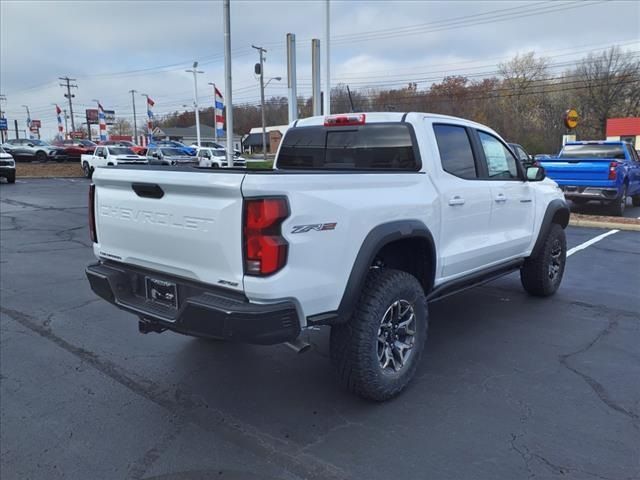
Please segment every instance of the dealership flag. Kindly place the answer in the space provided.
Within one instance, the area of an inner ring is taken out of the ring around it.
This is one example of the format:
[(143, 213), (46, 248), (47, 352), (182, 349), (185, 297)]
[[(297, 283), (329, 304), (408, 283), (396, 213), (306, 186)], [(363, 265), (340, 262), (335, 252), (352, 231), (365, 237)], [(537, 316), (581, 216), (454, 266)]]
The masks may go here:
[(98, 114), (99, 124), (100, 140), (102, 141), (106, 141), (107, 139), (106, 122), (106, 116), (102, 105), (98, 102)]
[(152, 107), (156, 104), (155, 103), (148, 95), (147, 98), (147, 109), (148, 121), (147, 125), (148, 129), (148, 140), (150, 143), (152, 139), (152, 135), (153, 127), (152, 123), (154, 116), (152, 111)]
[(56, 103), (56, 112), (58, 127), (58, 135), (60, 139), (64, 139), (64, 135), (63, 120), (61, 115), (62, 111), (58, 105)]
[(215, 126), (218, 136), (224, 136), (224, 121), (223, 112), (224, 106), (222, 93), (214, 85), (215, 97)]

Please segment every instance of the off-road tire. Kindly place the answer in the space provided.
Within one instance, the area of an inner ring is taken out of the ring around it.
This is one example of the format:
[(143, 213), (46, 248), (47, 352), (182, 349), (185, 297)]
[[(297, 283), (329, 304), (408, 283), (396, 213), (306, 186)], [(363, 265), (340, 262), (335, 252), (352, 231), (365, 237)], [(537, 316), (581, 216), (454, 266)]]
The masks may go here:
[(7, 174), (7, 182), (11, 184), (14, 184), (16, 180), (16, 175), (15, 170), (14, 172)]
[[(549, 230), (542, 246), (536, 254), (527, 258), (520, 272), (521, 280), (524, 289), (531, 295), (544, 297), (552, 295), (557, 291), (562, 279), (566, 263), (566, 238), (564, 229), (559, 225), (554, 223)], [(559, 257), (557, 259), (559, 263), (557, 273), (552, 277), (550, 272), (554, 258), (555, 249), (558, 245), (561, 248)]]
[(610, 204), (610, 214), (613, 216), (622, 217), (624, 213), (626, 205), (627, 195), (627, 187), (626, 183), (623, 187), (622, 195)]
[[(422, 354), (427, 336), (428, 318), (427, 300), (419, 281), (413, 276), (405, 272), (391, 269), (372, 269), (369, 273), (356, 308), (351, 318), (344, 324), (332, 326), (330, 340), (331, 361), (340, 382), (346, 389), (366, 399), (381, 401), (387, 400), (399, 394), (408, 384), (414, 375)], [(397, 371), (383, 370), (378, 355), (378, 338), (382, 320), (390, 307), (399, 300), (406, 300), (411, 304), (415, 318), (414, 343), (409, 357), (404, 365)]]
[(88, 162), (84, 161), (82, 167), (83, 171), (86, 178), (91, 179), (93, 174), (93, 170), (90, 166)]

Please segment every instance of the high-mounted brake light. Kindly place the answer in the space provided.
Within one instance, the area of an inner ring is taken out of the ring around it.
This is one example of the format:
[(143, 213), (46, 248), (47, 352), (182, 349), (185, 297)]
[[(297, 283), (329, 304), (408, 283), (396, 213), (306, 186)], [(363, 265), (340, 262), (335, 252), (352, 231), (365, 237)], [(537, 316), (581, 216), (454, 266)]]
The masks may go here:
[(611, 180), (616, 180), (617, 176), (617, 168), (619, 164), (618, 162), (614, 161), (609, 164), (609, 170), (608, 179)]
[(324, 127), (338, 126), (342, 126), (361, 125), (365, 124), (366, 115), (364, 114), (348, 114), (338, 115), (326, 116), (324, 120)]
[(277, 197), (275, 198), (258, 198), (246, 199), (244, 205), (244, 221), (243, 234), (245, 269), (245, 273), (249, 275), (266, 276), (277, 272), (285, 266), (288, 250), (288, 243), (282, 235), (281, 224), (289, 215), (289, 210), (286, 198)]
[(91, 183), (89, 187), (88, 204), (88, 212), (89, 218), (88, 218), (90, 238), (93, 243), (97, 243), (98, 242), (97, 238), (95, 216), (95, 184)]

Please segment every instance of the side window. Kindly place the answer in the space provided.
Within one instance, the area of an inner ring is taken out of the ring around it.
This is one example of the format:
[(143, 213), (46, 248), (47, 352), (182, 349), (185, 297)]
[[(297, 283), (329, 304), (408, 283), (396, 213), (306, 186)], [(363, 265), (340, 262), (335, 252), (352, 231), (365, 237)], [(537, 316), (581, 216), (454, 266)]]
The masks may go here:
[(527, 161), (528, 159), (528, 157), (526, 153), (521, 147), (517, 147), (517, 152), (518, 158), (522, 161)]
[(101, 156), (103, 153), (103, 149), (102, 147), (98, 147), (95, 149), (94, 156)]
[(465, 127), (452, 125), (436, 124), (433, 126), (443, 169), (447, 172), (458, 177), (465, 179), (474, 179), (478, 178), (475, 161), (471, 144)]
[(478, 131), (479, 138), (485, 155), (487, 165), (488, 175), (489, 179), (519, 179), (517, 167), (517, 161), (510, 150), (499, 140), (494, 136), (484, 132)]

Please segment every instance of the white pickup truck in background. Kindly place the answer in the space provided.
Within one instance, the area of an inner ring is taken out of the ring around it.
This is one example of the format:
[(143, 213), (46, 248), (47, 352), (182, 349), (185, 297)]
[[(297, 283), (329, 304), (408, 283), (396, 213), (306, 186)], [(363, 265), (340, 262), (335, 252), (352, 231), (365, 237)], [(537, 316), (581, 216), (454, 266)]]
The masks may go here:
[(92, 154), (83, 154), (80, 159), (81, 165), (84, 173), (87, 178), (92, 178), (94, 172), (96, 168), (106, 166), (129, 165), (136, 165), (147, 164), (148, 161), (146, 157), (138, 155), (129, 148), (120, 146), (97, 146)]
[(286, 343), (299, 350), (307, 349), (299, 334), (308, 326), (331, 325), (331, 360), (342, 383), (357, 395), (381, 401), (398, 394), (412, 379), (426, 344), (429, 302), (518, 270), (524, 287), (531, 295), (546, 296), (555, 293), (563, 276), (566, 254), (565, 229), (570, 212), (556, 183), (546, 178), (542, 167), (524, 169), (502, 138), (488, 127), (462, 119), (430, 114), (389, 112), (305, 118), (292, 124), (282, 140), (273, 170), (215, 169), (192, 167), (135, 167), (96, 170), (90, 192), (90, 232), (97, 261), (85, 270), (94, 293), (138, 317), (141, 333), (170, 330), (190, 335), (261, 344)]

